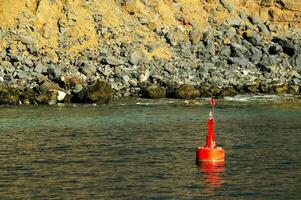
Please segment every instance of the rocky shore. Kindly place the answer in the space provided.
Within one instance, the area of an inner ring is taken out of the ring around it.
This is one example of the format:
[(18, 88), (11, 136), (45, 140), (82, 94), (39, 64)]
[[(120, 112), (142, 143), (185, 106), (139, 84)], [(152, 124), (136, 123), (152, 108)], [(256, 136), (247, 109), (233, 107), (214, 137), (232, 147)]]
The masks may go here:
[[(70, 43), (66, 30), (76, 24), (78, 20), (69, 16), (67, 21), (58, 20), (56, 25), (58, 29), (58, 47), (39, 46), (39, 37), (46, 39), (51, 33), (44, 31), (38, 34), (30, 14), (23, 13), (18, 23), (13, 26), (0, 27), (0, 77), (0, 104), (55, 104), (60, 102), (67, 103), (104, 103), (114, 99), (135, 97), (150, 98), (173, 98), (190, 99), (213, 96), (219, 98), (241, 94), (300, 94), (301, 80), (301, 29), (289, 27), (285, 30), (280, 29), (277, 24), (262, 20), (257, 16), (236, 10), (234, 15), (235, 6), (230, 1), (222, 0), (217, 2), (214, 12), (224, 12), (230, 14), (220, 24), (214, 14), (210, 15), (207, 20), (209, 25), (202, 27), (191, 22), (182, 22), (184, 25), (166, 27), (154, 25), (146, 16), (129, 13), (136, 19), (131, 22), (126, 22), (117, 29), (108, 26), (105, 22), (105, 16), (95, 13), (91, 16), (97, 36), (97, 46), (93, 48), (89, 46), (76, 51), (71, 51), (72, 45), (80, 45), (89, 40), (89, 34)], [(133, 33), (137, 27), (147, 28), (154, 40), (147, 40), (145, 35)], [(116, 3), (116, 7), (123, 9), (123, 5), (129, 5), (126, 1)], [(133, 34), (134, 43), (126, 39), (125, 34)], [(189, 23), (189, 28), (185, 27), (185, 23)], [(89, 1), (93, 7), (93, 1)]]

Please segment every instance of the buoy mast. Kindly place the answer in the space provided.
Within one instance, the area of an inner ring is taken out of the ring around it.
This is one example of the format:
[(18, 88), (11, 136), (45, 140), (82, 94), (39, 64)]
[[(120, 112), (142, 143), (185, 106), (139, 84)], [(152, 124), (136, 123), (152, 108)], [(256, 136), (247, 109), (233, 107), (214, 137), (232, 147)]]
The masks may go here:
[(196, 158), (197, 162), (223, 162), (224, 160), (225, 155), (224, 150), (220, 147), (216, 147), (216, 144), (214, 130), (214, 107), (216, 103), (215, 99), (211, 98), (210, 102), (211, 106), (211, 110), (210, 111), (208, 120), (207, 125), (207, 131), (206, 144), (202, 147), (198, 147), (196, 150)]

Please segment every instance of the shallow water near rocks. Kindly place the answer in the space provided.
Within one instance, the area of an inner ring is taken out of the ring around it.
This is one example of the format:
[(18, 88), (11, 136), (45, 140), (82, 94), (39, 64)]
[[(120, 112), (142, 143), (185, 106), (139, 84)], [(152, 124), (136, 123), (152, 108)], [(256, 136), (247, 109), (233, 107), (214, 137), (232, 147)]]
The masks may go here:
[(301, 104), (297, 102), (267, 103), (260, 101), (223, 101), (219, 102), (216, 108), (216, 131), (217, 143), (226, 150), (226, 162), (221, 166), (210, 167), (195, 164), (195, 147), (205, 142), (206, 126), (209, 106), (205, 104), (189, 104), (164, 101), (115, 103), (98, 106), (81, 105), (73, 106), (54, 106), (0, 107), (0, 198), (41, 199), (200, 199), (211, 199), (301, 199)]

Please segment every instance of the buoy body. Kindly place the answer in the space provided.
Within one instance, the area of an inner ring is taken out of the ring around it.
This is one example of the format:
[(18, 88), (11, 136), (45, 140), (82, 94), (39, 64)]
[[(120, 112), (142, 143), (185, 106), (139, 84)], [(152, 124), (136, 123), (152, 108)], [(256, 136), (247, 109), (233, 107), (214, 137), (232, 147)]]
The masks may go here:
[[(221, 147), (217, 147), (216, 144), (214, 130), (214, 120), (212, 115), (213, 109), (215, 107), (213, 107), (211, 112), (210, 113), (208, 121), (208, 128), (207, 133), (206, 142), (205, 146), (201, 147), (198, 147), (196, 150), (196, 158), (197, 162), (224, 162), (225, 158), (225, 151)], [(214, 106), (214, 103), (211, 103), (212, 106)], [(212, 99), (211, 102), (213, 102)]]
[(225, 160), (225, 156), (224, 149), (223, 149), (220, 147), (216, 147), (212, 149), (210, 148), (203, 147), (199, 147), (196, 151), (196, 157), (197, 161), (206, 162), (223, 162)]

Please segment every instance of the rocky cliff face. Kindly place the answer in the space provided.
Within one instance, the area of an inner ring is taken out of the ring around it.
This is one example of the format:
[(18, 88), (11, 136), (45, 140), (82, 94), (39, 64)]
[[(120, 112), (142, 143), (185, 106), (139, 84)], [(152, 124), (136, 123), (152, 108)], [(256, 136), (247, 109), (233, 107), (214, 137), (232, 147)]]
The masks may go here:
[[(301, 25), (301, 1), (296, 0), (114, 0), (6, 0), (0, 0), (0, 98), (4, 99), (3, 103), (55, 103), (59, 101), (74, 102), (103, 102), (102, 95), (106, 102), (110, 93), (116, 97), (139, 96), (152, 97), (178, 97), (179, 89), (188, 88), (198, 95), (188, 95), (187, 98), (202, 96), (222, 96), (240, 93), (291, 93), (298, 94), (301, 83), (301, 47), (300, 43)], [(91, 100), (87, 91), (96, 83), (99, 98)], [(182, 94), (180, 98), (186, 98)]]

